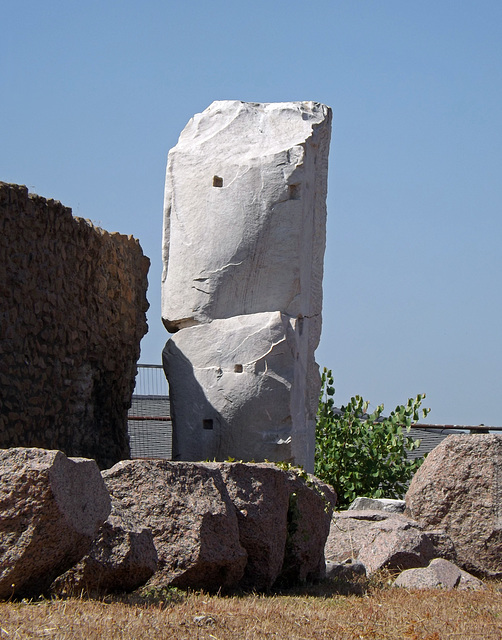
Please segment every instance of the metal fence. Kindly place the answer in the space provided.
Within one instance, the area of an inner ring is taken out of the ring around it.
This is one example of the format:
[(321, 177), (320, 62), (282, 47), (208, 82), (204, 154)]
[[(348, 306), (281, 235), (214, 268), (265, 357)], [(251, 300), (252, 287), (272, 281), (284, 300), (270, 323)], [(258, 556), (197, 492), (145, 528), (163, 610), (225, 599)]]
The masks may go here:
[(157, 458), (172, 459), (172, 423), (170, 413), (169, 391), (162, 365), (138, 365), (135, 390), (133, 394), (131, 407), (128, 413), (128, 430), (131, 453), (131, 458)]

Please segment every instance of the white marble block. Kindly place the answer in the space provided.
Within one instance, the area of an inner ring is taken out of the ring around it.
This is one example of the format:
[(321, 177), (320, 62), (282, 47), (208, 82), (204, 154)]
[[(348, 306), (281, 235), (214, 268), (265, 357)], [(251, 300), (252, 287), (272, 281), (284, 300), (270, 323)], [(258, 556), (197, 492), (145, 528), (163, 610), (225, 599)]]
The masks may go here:
[[(320, 338), (326, 211), (327, 167), (332, 111), (322, 103), (306, 102), (260, 104), (220, 100), (192, 118), (169, 154), (166, 178), (163, 245), (162, 316), (167, 330), (180, 332), (166, 345), (165, 360), (171, 391), (174, 420), (174, 454), (185, 460), (230, 456), (247, 460), (290, 460), (311, 470), (313, 466), (314, 421), (319, 377), (313, 354)], [(272, 366), (268, 376), (250, 366), (239, 374), (224, 367), (249, 362), (235, 362), (229, 348), (235, 331), (245, 344), (250, 363), (260, 359), (266, 369), (272, 357), (279, 364), (280, 376)], [(221, 441), (214, 449), (215, 435), (202, 427), (208, 402), (222, 418)], [(187, 386), (187, 373), (176, 373), (181, 355), (194, 364), (193, 389)], [(267, 337), (282, 333), (279, 343), (290, 345), (279, 357), (273, 341), (263, 350)], [(213, 373), (201, 374), (201, 360), (209, 373), (219, 369), (223, 372), (215, 383)], [(198, 396), (206, 398), (200, 409), (187, 407)], [(294, 340), (285, 337), (290, 329), (295, 336)]]
[[(310, 468), (314, 453), (315, 412), (319, 387), (316, 366), (303, 337), (308, 331), (309, 319), (299, 320), (277, 312), (265, 312), (215, 321), (179, 331), (167, 343), (163, 353), (164, 367), (170, 383), (171, 407), (175, 429), (173, 436), (173, 458), (183, 460), (226, 459), (288, 461)], [(309, 378), (305, 375), (309, 368), (312, 374)]]

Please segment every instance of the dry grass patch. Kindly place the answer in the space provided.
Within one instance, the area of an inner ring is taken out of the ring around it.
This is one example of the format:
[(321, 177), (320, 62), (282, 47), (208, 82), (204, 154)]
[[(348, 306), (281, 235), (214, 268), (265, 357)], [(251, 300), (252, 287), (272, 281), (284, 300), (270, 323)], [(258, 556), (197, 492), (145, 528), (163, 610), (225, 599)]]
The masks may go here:
[(323, 640), (330, 638), (348, 640), (441, 640), (502, 639), (502, 591), (500, 583), (492, 583), (485, 592), (445, 592), (434, 590), (423, 592), (410, 592), (400, 589), (374, 588), (364, 597), (329, 595), (325, 587), (323, 596), (320, 588), (283, 595), (210, 596), (205, 594), (167, 595), (166, 599), (127, 600), (110, 602), (81, 599), (43, 601), (32, 603), (22, 602), (0, 603), (0, 640), (32, 638), (55, 638), (59, 640), (90, 640), (117, 639), (130, 640), (178, 638), (225, 640), (230, 639), (286, 639)]

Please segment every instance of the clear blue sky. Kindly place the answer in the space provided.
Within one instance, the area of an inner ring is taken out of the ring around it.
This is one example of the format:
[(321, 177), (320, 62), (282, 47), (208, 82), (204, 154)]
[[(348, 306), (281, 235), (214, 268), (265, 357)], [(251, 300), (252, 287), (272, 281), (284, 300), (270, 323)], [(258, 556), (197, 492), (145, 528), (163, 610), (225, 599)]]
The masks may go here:
[(335, 371), (338, 405), (357, 393), (388, 411), (414, 394), (426, 391), (430, 422), (501, 425), (502, 360), (501, 345), (502, 215), (502, 2), (498, 0), (319, 0), (314, 3), (292, 0), (177, 0), (92, 0), (3, 0), (0, 46), (0, 180), (25, 184), (33, 191), (59, 200), (106, 229), (136, 236), (151, 261), (149, 331), (142, 344), (141, 362), (158, 362), (167, 335), (160, 321), (161, 227), (166, 156), (190, 117), (217, 99), (260, 101), (318, 100), (331, 106), (334, 113), (329, 178), (327, 248), (325, 262), (323, 335), (316, 359)]

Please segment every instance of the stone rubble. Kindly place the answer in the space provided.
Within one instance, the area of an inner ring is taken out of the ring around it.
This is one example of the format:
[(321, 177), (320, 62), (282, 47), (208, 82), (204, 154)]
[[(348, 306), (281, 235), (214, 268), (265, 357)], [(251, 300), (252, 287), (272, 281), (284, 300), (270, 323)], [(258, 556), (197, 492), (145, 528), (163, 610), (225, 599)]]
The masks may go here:
[(480, 580), (457, 565), (455, 545), (443, 529), (430, 529), (402, 514), (376, 510), (349, 510), (331, 515), (337, 500), (332, 488), (312, 476), (269, 463), (199, 463), (146, 460), (123, 461), (100, 474), (94, 460), (72, 459), (57, 451), (18, 448), (0, 451), (0, 598), (33, 597), (43, 594), (100, 596), (113, 591), (131, 591), (145, 584), (147, 588), (177, 587), (213, 591), (242, 588), (260, 591), (327, 579), (338, 593), (364, 593), (370, 577), (382, 570), (400, 574), (394, 585), (409, 588), (484, 589)]
[(208, 464), (175, 463), (164, 460), (131, 460), (120, 462), (102, 474), (113, 501), (121, 513), (127, 514), (128, 519), (148, 528), (152, 534), (158, 560), (156, 571), (147, 583), (152, 587), (175, 586), (181, 588), (214, 590), (235, 587), (243, 576), (247, 560), (247, 552), (240, 543), (237, 516), (220, 473), (214, 465)]
[(0, 450), (0, 598), (34, 596), (50, 592), (59, 596), (80, 595), (100, 596), (113, 591), (131, 591), (145, 584), (149, 588), (178, 587), (213, 591), (241, 588), (266, 591), (276, 584), (284, 586), (321, 579), (325, 571), (324, 548), (336, 496), (331, 488), (314, 477), (272, 464), (174, 462), (163, 460), (128, 460), (100, 473), (94, 460), (66, 458), (61, 452), (36, 449)]
[(348, 510), (381, 510), (392, 513), (404, 513), (406, 504), (404, 500), (394, 499), (379, 499), (364, 497), (358, 497), (349, 505)]
[(324, 572), (324, 547), (329, 528), (331, 511), (337, 497), (329, 487), (311, 476), (308, 484), (292, 471), (282, 470), (272, 464), (216, 463), (192, 463), (136, 460), (118, 464), (102, 474), (114, 501), (122, 512), (151, 529), (159, 560), (155, 574), (148, 581), (149, 586), (172, 586), (208, 589), (212, 591), (239, 587), (266, 590), (279, 581), (288, 584), (321, 578)]
[(416, 567), (425, 567), (431, 559), (441, 556), (455, 561), (455, 552), (453, 544), (443, 531), (424, 532), (418, 523), (400, 514), (390, 513), (380, 510), (347, 510), (335, 514), (331, 526), (325, 549), (326, 559), (333, 562), (342, 562), (352, 558), (364, 564), (367, 574), (371, 575), (382, 569), (398, 571)]

